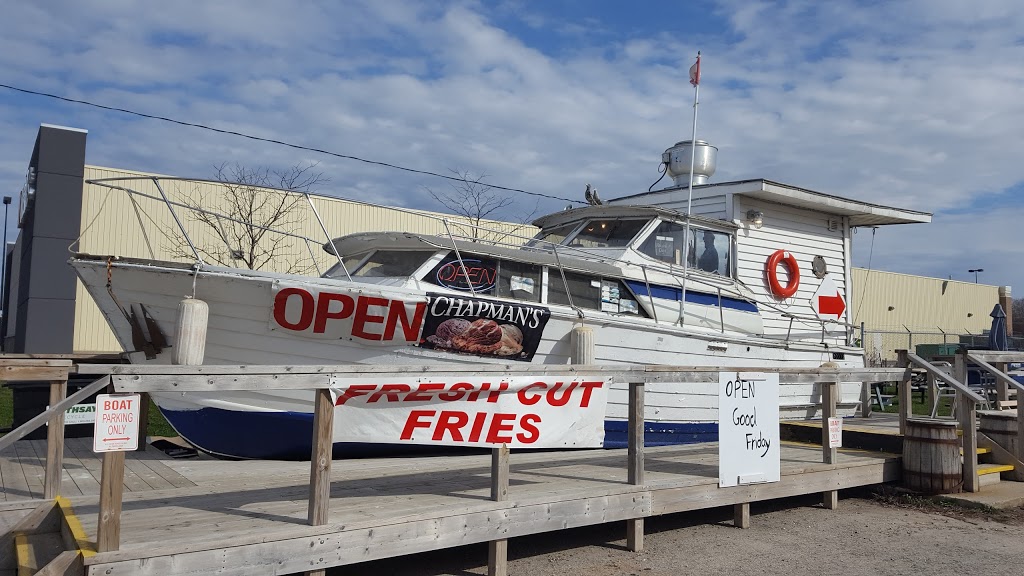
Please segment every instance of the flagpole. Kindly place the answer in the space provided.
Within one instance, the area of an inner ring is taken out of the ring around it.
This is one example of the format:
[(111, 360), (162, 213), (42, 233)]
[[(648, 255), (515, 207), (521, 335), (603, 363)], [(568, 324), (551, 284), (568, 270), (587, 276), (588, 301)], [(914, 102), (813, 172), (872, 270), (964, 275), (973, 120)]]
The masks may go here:
[(688, 197), (686, 211), (686, 223), (684, 235), (684, 256), (680, 324), (685, 324), (686, 283), (688, 272), (688, 265), (690, 249), (690, 220), (692, 204), (692, 197), (696, 144), (697, 110), (699, 102), (700, 62), (701, 53), (698, 51), (696, 63), (690, 68), (690, 82), (695, 87), (692, 120), (691, 149), (691, 162), (689, 172)]

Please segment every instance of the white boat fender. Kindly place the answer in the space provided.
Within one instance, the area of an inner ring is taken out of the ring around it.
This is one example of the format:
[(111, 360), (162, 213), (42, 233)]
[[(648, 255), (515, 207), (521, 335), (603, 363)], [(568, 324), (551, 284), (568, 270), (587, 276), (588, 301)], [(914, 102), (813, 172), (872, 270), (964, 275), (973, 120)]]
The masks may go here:
[(208, 304), (204, 301), (194, 298), (188, 297), (179, 302), (178, 313), (177, 331), (175, 337), (172, 362), (176, 365), (201, 365), (204, 359), (209, 312)]

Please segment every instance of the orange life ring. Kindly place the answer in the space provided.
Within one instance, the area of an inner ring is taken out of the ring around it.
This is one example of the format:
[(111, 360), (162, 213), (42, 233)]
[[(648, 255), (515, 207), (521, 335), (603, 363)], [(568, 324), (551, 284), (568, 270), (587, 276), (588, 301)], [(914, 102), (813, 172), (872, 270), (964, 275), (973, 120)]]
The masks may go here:
[[(771, 254), (767, 260), (766, 265), (766, 271), (769, 288), (774, 295), (779, 298), (788, 298), (794, 295), (797, 291), (800, 281), (800, 271), (795, 257), (791, 254), (780, 249)], [(787, 266), (789, 273), (789, 281), (784, 288), (780, 283), (777, 276), (777, 267), (780, 262)]]

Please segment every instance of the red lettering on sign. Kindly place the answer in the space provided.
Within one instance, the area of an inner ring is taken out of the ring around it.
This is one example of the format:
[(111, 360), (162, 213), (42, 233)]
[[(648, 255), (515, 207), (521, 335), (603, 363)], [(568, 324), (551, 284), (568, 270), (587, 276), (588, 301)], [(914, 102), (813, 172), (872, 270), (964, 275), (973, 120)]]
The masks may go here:
[(498, 390), (494, 390), (489, 393), (487, 397), (486, 401), (491, 403), (495, 403), (498, 401), (500, 393), (508, 389), (509, 385), (507, 382), (500, 382)]
[(368, 403), (374, 403), (380, 400), (381, 397), (386, 397), (388, 402), (400, 402), (399, 393), (406, 393), (411, 391), (411, 386), (404, 384), (385, 384), (381, 386), (379, 391), (371, 395), (367, 400)]
[(540, 434), (539, 429), (533, 424), (539, 424), (541, 420), (540, 416), (536, 414), (526, 414), (521, 418), (520, 425), (524, 432), (520, 432), (516, 436), (517, 441), (524, 444), (528, 444), (536, 442)]
[(603, 382), (599, 381), (588, 381), (580, 383), (580, 387), (583, 391), (583, 395), (580, 406), (584, 408), (588, 407), (590, 402), (592, 393), (595, 388), (603, 388)]
[[(343, 293), (325, 292), (312, 293), (301, 288), (290, 287), (279, 290), (274, 299), (272, 317), (279, 327), (303, 333), (311, 328), (314, 334), (329, 334), (331, 321), (352, 318), (351, 336), (374, 341), (392, 341), (398, 336), (399, 341), (414, 342), (418, 340), (427, 309), (425, 302), (407, 303), (402, 300), (391, 300), (383, 297), (361, 296), (357, 297)], [(298, 296), (298, 318), (294, 321), (289, 320), (288, 305), (292, 302), (292, 316), (294, 317), (296, 305), (292, 296)], [(370, 307), (378, 307), (382, 309), (380, 314), (371, 313)], [(370, 328), (378, 324), (380, 328)]]
[[(286, 288), (279, 291), (275, 297), (273, 309), (273, 315), (276, 322), (281, 326), (288, 329), (298, 331), (305, 331), (312, 323), (315, 306), (313, 296), (308, 292), (299, 288)], [(289, 322), (286, 315), (287, 302), (292, 295), (299, 295), (301, 303), (299, 320), (295, 323)]]
[[(507, 422), (516, 418), (516, 414), (500, 413), (493, 414), (493, 416), (486, 440), (487, 443), (497, 444), (500, 443), (510, 443), (512, 440), (512, 436), (510, 433), (513, 429), (513, 425)], [(500, 435), (501, 432), (510, 432), (506, 435)]]
[(462, 442), (463, 437), (460, 429), (468, 423), (469, 417), (467, 413), (458, 411), (442, 411), (432, 437), (432, 441), (443, 441), (446, 430), (450, 434), (452, 441)]
[(115, 399), (111, 400), (103, 400), (103, 411), (120, 410), (131, 410), (131, 400), (122, 400)]
[(416, 304), (412, 319), (407, 317), (407, 308), (405, 302), (398, 300), (391, 300), (389, 307), (387, 320), (383, 337), (384, 340), (393, 340), (397, 328), (400, 324), (406, 341), (415, 341), (418, 339), (421, 325), (426, 311), (426, 302), (421, 302)]
[(546, 397), (549, 405), (559, 407), (564, 406), (569, 402), (572, 392), (576, 387), (578, 383), (572, 382), (559, 398), (557, 394), (559, 390), (564, 384), (561, 382), (556, 382), (553, 388), (547, 392)]
[(533, 396), (527, 396), (527, 392), (534, 388), (538, 388), (542, 390), (548, 388), (545, 382), (536, 382), (526, 386), (521, 390), (519, 391), (518, 395), (520, 402), (524, 405), (533, 405), (540, 401), (543, 396), (542, 394), (537, 394)]
[(411, 392), (405, 396), (404, 401), (430, 401), (434, 399), (433, 394), (424, 394), (428, 392), (445, 389), (445, 383), (420, 383), (415, 391)]
[(362, 396), (376, 389), (377, 385), (364, 385), (356, 384), (348, 387), (336, 400), (335, 405), (343, 405), (350, 399), (358, 396)]
[(459, 382), (461, 383), (456, 383), (449, 387), (449, 392), (442, 393), (438, 395), (438, 399), (445, 401), (456, 401), (460, 400), (465, 396), (465, 392), (475, 388), (472, 383)]
[(429, 418), (435, 415), (437, 411), (431, 410), (412, 410), (399, 439), (408, 440), (412, 439), (413, 432), (418, 428), (429, 428), (433, 425), (429, 421), (425, 422), (421, 420), (424, 418)]
[(365, 339), (378, 341), (382, 340), (382, 335), (366, 332), (364, 328), (367, 323), (374, 324), (384, 322), (385, 316), (372, 315), (368, 313), (369, 306), (387, 306), (389, 302), (387, 299), (374, 297), (360, 296), (357, 301), (356, 310), (352, 328), (352, 335), (358, 337)]
[(487, 418), (488, 413), (476, 413), (469, 437), (469, 441), (474, 442), (479, 442), (483, 428)]
[[(325, 292), (322, 292), (318, 295), (313, 333), (324, 333), (328, 319), (343, 319), (348, 317), (352, 314), (354, 306), (353, 299), (348, 295)], [(341, 309), (331, 312), (331, 304), (335, 302), (341, 302)]]

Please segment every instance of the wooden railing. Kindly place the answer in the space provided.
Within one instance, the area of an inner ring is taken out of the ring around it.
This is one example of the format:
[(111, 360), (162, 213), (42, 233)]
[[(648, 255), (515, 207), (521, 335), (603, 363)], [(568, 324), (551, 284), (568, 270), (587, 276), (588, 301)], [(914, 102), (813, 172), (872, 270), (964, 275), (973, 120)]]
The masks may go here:
[[(1024, 352), (984, 351), (968, 351), (957, 355), (958, 366), (963, 365), (965, 375), (967, 362), (976, 365), (996, 379), (996, 392), (998, 401), (1005, 402), (1008, 397), (1008, 389), (1014, 389), (1017, 393), (1017, 453), (1013, 455), (1020, 461), (1024, 462), (1024, 430), (1024, 410), (1021, 404), (1024, 400), (1024, 385), (1009, 376), (1006, 369), (1006, 364), (1012, 362), (1024, 362)], [(967, 360), (960, 360), (965, 355)]]
[[(720, 372), (766, 372), (779, 374), (780, 385), (817, 384), (821, 392), (822, 444), (822, 463), (836, 463), (836, 449), (828, 447), (828, 418), (835, 416), (840, 382), (890, 382), (905, 377), (903, 368), (809, 368), (625, 366), (566, 365), (554, 366), (516, 365), (386, 366), (211, 366), (110, 365), (88, 364), (79, 366), (77, 371), (102, 377), (89, 389), (109, 383), (118, 393), (175, 392), (207, 392), (272, 389), (315, 390), (313, 443), (311, 457), (308, 508), (308, 524), (321, 525), (328, 523), (334, 406), (329, 389), (332, 377), (367, 378), (398, 374), (475, 376), (584, 377), (629, 385), (627, 473), (630, 485), (644, 485), (644, 384), (661, 382), (718, 383)], [(125, 453), (108, 451), (103, 457), (96, 549), (100, 553), (119, 550)], [(492, 499), (499, 501), (507, 499), (509, 452), (500, 447), (494, 449), (492, 459)], [(56, 497), (60, 484), (59, 453), (52, 446), (63, 445), (63, 426), (50, 426), (54, 442), (47, 454), (47, 483)], [(628, 520), (627, 543), (630, 550), (637, 551), (643, 548), (644, 517)], [(503, 573), (507, 548), (505, 541), (495, 541), (491, 547), (491, 574)], [(66, 400), (55, 398), (44, 416), (52, 421), (83, 391)], [(750, 502), (734, 505), (736, 525), (743, 527), (749, 526)], [(823, 491), (823, 504), (829, 508), (837, 508), (838, 490)], [(50, 468), (56, 466), (56, 481), (50, 481)]]

